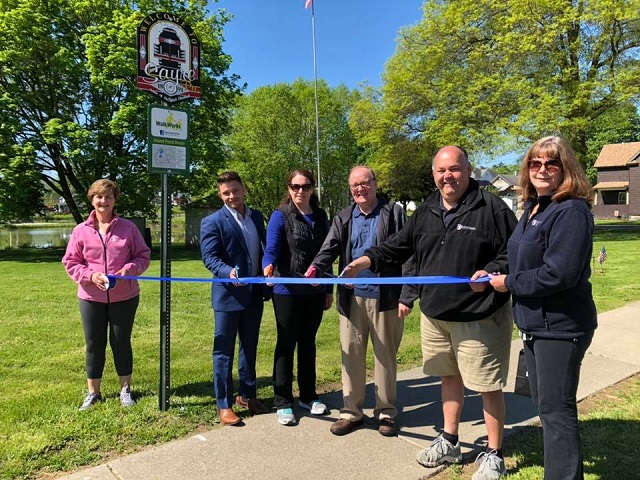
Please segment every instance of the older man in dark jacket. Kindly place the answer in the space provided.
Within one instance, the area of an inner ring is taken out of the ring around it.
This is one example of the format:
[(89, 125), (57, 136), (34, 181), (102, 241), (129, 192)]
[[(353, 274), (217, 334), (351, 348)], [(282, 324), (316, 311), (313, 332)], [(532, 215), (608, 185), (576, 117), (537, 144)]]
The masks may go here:
[[(337, 304), (340, 320), (340, 337), (342, 349), (342, 375), (344, 406), (341, 410), (340, 417), (331, 427), (331, 432), (336, 435), (348, 434), (363, 423), (363, 409), (366, 381), (366, 353), (369, 335), (371, 335), (375, 360), (375, 382), (376, 402), (374, 413), (379, 421), (379, 432), (385, 436), (396, 436), (396, 376), (397, 368), (396, 355), (403, 335), (404, 317), (409, 314), (417, 294), (417, 289), (410, 285), (358, 285), (351, 289), (339, 284)], [(349, 178), (349, 185), (355, 203), (339, 212), (334, 219), (328, 235), (320, 251), (313, 261), (308, 274), (321, 275), (331, 270), (333, 263), (338, 256), (340, 269), (363, 254), (366, 249), (378, 244), (401, 229), (407, 219), (404, 211), (400, 205), (378, 197), (376, 181), (373, 171), (364, 165), (352, 169)], [(377, 275), (368, 270), (361, 272), (360, 276), (371, 277), (409, 275), (413, 274), (411, 258), (403, 267), (396, 266), (381, 270)]]

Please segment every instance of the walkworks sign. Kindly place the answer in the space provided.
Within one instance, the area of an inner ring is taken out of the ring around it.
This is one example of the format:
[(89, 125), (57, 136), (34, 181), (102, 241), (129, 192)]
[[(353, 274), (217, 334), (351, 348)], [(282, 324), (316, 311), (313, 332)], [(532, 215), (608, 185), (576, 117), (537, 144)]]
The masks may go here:
[(190, 159), (189, 124), (189, 117), (187, 112), (174, 107), (166, 107), (158, 105), (150, 105), (148, 115), (149, 122), (148, 127), (148, 168), (151, 173), (174, 174), (188, 175)]
[(175, 103), (180, 101), (196, 99), (201, 97), (200, 78), (200, 46), (198, 38), (187, 23), (175, 14), (158, 12), (149, 15), (138, 25), (138, 67), (137, 88), (148, 91), (168, 103)]

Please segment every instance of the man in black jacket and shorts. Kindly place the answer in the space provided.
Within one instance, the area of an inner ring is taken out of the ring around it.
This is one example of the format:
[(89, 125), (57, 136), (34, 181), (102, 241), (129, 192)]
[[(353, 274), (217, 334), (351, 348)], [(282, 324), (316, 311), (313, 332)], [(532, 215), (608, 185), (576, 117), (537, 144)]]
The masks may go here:
[[(513, 320), (508, 294), (497, 292), (485, 282), (473, 282), (468, 284), (422, 285), (420, 291), (422, 345), (425, 375), (441, 376), (444, 425), (443, 433), (428, 447), (418, 453), (417, 461), (424, 466), (431, 467), (461, 460), (458, 429), (464, 401), (464, 386), (482, 395), (484, 417), (488, 435), (487, 449), (478, 456), (479, 468), (472, 480), (486, 480), (498, 478), (506, 473), (502, 456), (502, 444), (505, 416), (503, 389), (507, 380)], [(473, 281), (490, 273), (507, 271), (507, 242), (518, 220), (502, 199), (479, 188), (478, 183), (471, 178), (471, 165), (464, 150), (455, 146), (447, 146), (438, 151), (433, 160), (433, 175), (437, 189), (412, 215), (403, 229), (382, 244), (369, 249), (359, 258), (346, 267), (344, 275), (351, 278), (367, 267), (374, 272), (402, 263), (414, 254), (419, 276), (439, 275), (468, 276)]]

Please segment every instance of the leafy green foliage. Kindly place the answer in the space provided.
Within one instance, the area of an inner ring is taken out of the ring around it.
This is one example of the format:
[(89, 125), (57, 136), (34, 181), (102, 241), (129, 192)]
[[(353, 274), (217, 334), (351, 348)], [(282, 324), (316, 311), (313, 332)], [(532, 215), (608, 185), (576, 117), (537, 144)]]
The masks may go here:
[[(86, 205), (80, 204), (89, 185), (98, 178), (109, 178), (120, 182), (124, 195), (117, 210), (128, 215), (155, 215), (154, 197), (160, 180), (147, 172), (146, 145), (147, 106), (153, 99), (136, 88), (137, 61), (136, 28), (146, 14), (156, 11), (172, 11), (186, 20), (198, 35), (202, 49), (202, 98), (197, 106), (185, 105), (193, 113), (192, 160), (195, 175), (190, 180), (176, 179), (178, 189), (185, 184), (202, 188), (204, 182), (200, 172), (222, 161), (220, 137), (228, 128), (228, 119), (234, 98), (239, 92), (235, 77), (224, 77), (231, 60), (221, 51), (222, 27), (228, 18), (224, 13), (210, 14), (207, 1), (129, 1), (55, 0), (44, 2), (33, 0), (8, 0), (0, 13), (0, 40), (4, 48), (0, 51), (0, 107), (4, 113), (0, 133), (2, 179), (11, 183), (27, 162), (30, 175), (25, 175), (22, 181), (25, 193), (42, 182), (65, 199), (77, 222), (81, 221)], [(23, 213), (4, 208), (4, 218), (19, 218)], [(37, 201), (27, 205), (36, 212)], [(3, 198), (1, 205), (16, 204)]]
[(516, 163), (505, 164), (503, 161), (497, 164), (490, 167), (495, 173), (500, 174), (513, 175), (518, 173), (520, 169), (520, 163), (516, 162)]
[[(276, 208), (282, 198), (287, 194), (286, 181), (289, 172), (297, 168), (306, 168), (317, 173), (314, 87), (313, 83), (299, 79), (291, 84), (282, 83), (258, 88), (240, 100), (233, 118), (233, 131), (228, 138), (231, 160), (229, 166), (240, 173), (248, 187), (250, 204), (267, 214)], [(344, 86), (330, 88), (324, 81), (318, 81), (318, 99), (320, 142), (320, 178), (322, 206), (332, 214), (349, 202), (347, 185), (348, 173), (351, 167), (358, 163), (361, 154), (348, 124), (348, 114), (356, 95)]]
[(437, 149), (431, 140), (401, 122), (397, 123), (398, 118), (393, 118), (385, 107), (378, 92), (370, 87), (364, 89), (362, 98), (354, 104), (349, 120), (350, 125), (360, 145), (366, 149), (366, 163), (374, 169), (382, 192), (388, 196), (406, 205), (407, 201), (424, 199), (435, 189), (431, 169), (431, 160)]
[[(418, 139), (431, 145), (460, 144), (471, 152), (491, 152), (498, 154), (521, 150), (543, 135), (558, 134), (568, 139), (587, 166), (594, 159), (588, 142), (598, 136), (592, 128), (592, 122), (605, 119), (609, 111), (616, 119), (621, 114), (618, 105), (637, 105), (640, 93), (640, 33), (638, 17), (639, 1), (598, 0), (586, 2), (573, 2), (513, 0), (431, 0), (425, 3), (423, 19), (418, 24), (401, 30), (397, 50), (386, 66), (385, 82), (381, 89), (365, 99), (370, 105), (357, 107), (354, 129), (359, 140), (369, 144), (392, 145), (399, 134), (412, 141)], [(600, 137), (598, 142), (611, 140), (616, 134)], [(406, 158), (389, 159), (405, 165)], [(625, 129), (624, 137), (634, 129)]]

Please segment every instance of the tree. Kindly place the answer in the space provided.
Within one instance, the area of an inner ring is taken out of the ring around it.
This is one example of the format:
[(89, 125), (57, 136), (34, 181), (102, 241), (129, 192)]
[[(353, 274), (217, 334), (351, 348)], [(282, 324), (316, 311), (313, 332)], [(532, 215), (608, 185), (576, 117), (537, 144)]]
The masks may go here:
[[(258, 88), (240, 100), (232, 121), (232, 132), (227, 139), (231, 158), (229, 166), (240, 173), (248, 187), (251, 204), (266, 213), (274, 210), (287, 192), (285, 181), (289, 172), (297, 168), (305, 168), (317, 173), (314, 94), (314, 84), (300, 79), (290, 84), (282, 83)], [(332, 89), (320, 80), (318, 87), (320, 146), (320, 178), (322, 206), (332, 215), (350, 201), (347, 185), (348, 174), (351, 167), (358, 163), (361, 154), (348, 124), (348, 114), (356, 94), (343, 85)]]
[(499, 163), (490, 167), (495, 173), (500, 174), (513, 175), (517, 175), (520, 169), (520, 163), (518, 162), (507, 164), (503, 162), (499, 162)]
[[(14, 150), (13, 145), (8, 145), (3, 142), (0, 146), (0, 193), (0, 224), (16, 219), (21, 220), (30, 218), (34, 213), (43, 210), (43, 194), (41, 186), (38, 182), (39, 176), (28, 156), (21, 156)], [(5, 140), (1, 136), (0, 141)]]
[(431, 0), (425, 3), (423, 19), (417, 25), (402, 29), (396, 53), (387, 64), (384, 83), (379, 100), (386, 124), (407, 136), (427, 139), (435, 145), (462, 144), (468, 151), (502, 153), (519, 150), (544, 135), (557, 134), (564, 136), (573, 146), (582, 160), (586, 162), (590, 124), (621, 103), (637, 105), (640, 92), (640, 43), (639, 0), (592, 0), (588, 1), (528, 0)]
[(409, 202), (422, 200), (435, 189), (431, 168), (431, 160), (436, 150), (435, 146), (428, 138), (405, 131), (402, 124), (396, 123), (397, 118), (391, 117), (385, 108), (379, 91), (366, 86), (360, 99), (355, 103), (351, 111), (349, 123), (359, 145), (365, 149), (366, 163), (375, 171), (381, 192), (404, 205), (405, 209)]
[(146, 14), (156, 11), (169, 11), (185, 19), (198, 35), (202, 48), (202, 98), (199, 105), (182, 105), (193, 112), (192, 133), (192, 153), (193, 179), (176, 179), (177, 184), (202, 185), (201, 171), (209, 164), (222, 162), (220, 138), (227, 128), (230, 109), (239, 90), (235, 84), (236, 78), (223, 76), (231, 61), (221, 50), (222, 27), (228, 18), (223, 14), (208, 14), (208, 1), (110, 0), (99, 2), (91, 0), (6, 0), (0, 15), (0, 105), (3, 114), (1, 132), (4, 157), (0, 157), (1, 182), (10, 182), (22, 168), (30, 173), (22, 179), (25, 186), (32, 188), (42, 182), (65, 199), (76, 221), (83, 221), (83, 211), (90, 206), (78, 204), (75, 198), (83, 198), (90, 184), (98, 178), (109, 178), (120, 183), (124, 194), (118, 207), (119, 213), (155, 215), (155, 198), (159, 182), (158, 177), (147, 173), (146, 146), (146, 108), (153, 99), (136, 88), (136, 28)]

